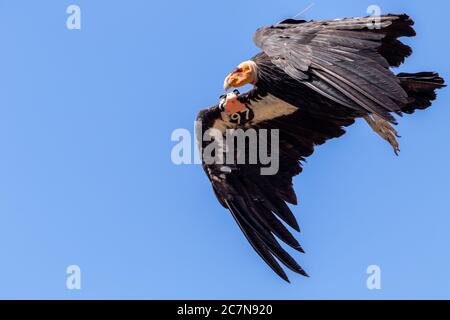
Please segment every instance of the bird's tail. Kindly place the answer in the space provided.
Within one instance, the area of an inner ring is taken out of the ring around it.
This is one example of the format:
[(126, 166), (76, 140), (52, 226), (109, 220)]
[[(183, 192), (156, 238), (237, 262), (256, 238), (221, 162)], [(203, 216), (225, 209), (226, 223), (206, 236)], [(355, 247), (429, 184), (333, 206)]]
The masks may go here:
[(438, 73), (430, 72), (422, 72), (420, 73), (401, 73), (397, 75), (403, 88), (407, 93), (410, 99), (410, 103), (401, 110), (405, 113), (411, 114), (418, 110), (423, 110), (428, 108), (436, 98), (436, 90), (446, 86), (444, 80)]

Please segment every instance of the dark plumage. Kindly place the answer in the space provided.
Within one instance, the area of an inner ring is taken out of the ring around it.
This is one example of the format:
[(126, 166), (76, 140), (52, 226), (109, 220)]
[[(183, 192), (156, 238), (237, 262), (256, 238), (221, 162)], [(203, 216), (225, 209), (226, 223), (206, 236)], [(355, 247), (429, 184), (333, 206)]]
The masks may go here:
[[(239, 85), (246, 84), (238, 77), (247, 76), (254, 85), (253, 89), (237, 97), (239, 103), (252, 111), (254, 117), (243, 123), (232, 123), (229, 113), (218, 106), (200, 112), (198, 119), (202, 126), (202, 136), (198, 135), (199, 145), (206, 148), (209, 143), (201, 139), (208, 129), (215, 128), (225, 133), (225, 129), (280, 129), (280, 167), (277, 174), (267, 176), (259, 174), (263, 164), (236, 164), (225, 167), (221, 163), (203, 164), (219, 202), (229, 210), (253, 248), (278, 275), (288, 282), (287, 276), (278, 261), (293, 271), (306, 276), (305, 272), (297, 263), (279, 244), (276, 237), (298, 251), (303, 252), (302, 248), (284, 224), (295, 230), (300, 230), (296, 220), (287, 204), (297, 205), (297, 198), (293, 186), (293, 177), (301, 173), (302, 169), (301, 163), (314, 152), (314, 147), (345, 134), (344, 128), (353, 124), (357, 117), (380, 117), (371, 123), (375, 130), (394, 130), (387, 122), (396, 123), (394, 115), (410, 114), (417, 110), (428, 108), (436, 97), (435, 89), (444, 87), (444, 80), (432, 72), (394, 74), (389, 67), (399, 66), (412, 52), (411, 48), (400, 42), (398, 38), (404, 36), (414, 36), (413, 22), (407, 15), (387, 15), (380, 18), (381, 29), (368, 29), (371, 18), (359, 18), (311, 22), (290, 19), (275, 25), (259, 29), (255, 34), (254, 41), (263, 51), (252, 58), (257, 70), (252, 70), (252, 65), (234, 70), (233, 77), (226, 78), (228, 82), (234, 81)], [(387, 134), (385, 138), (390, 141), (391, 136)]]

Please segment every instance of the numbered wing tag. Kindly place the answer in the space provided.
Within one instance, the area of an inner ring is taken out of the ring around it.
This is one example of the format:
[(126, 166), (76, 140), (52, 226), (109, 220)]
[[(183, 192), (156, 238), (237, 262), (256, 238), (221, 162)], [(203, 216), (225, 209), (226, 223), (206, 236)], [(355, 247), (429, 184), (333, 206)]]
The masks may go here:
[(246, 104), (240, 102), (236, 94), (230, 93), (224, 97), (223, 107), (224, 111), (229, 117), (230, 122), (238, 125), (242, 125), (252, 120), (255, 116), (253, 110), (249, 108)]
[(230, 115), (230, 122), (240, 125), (243, 125), (252, 120), (254, 117), (255, 116), (253, 110), (248, 107), (245, 108), (245, 109), (239, 112), (234, 113)]

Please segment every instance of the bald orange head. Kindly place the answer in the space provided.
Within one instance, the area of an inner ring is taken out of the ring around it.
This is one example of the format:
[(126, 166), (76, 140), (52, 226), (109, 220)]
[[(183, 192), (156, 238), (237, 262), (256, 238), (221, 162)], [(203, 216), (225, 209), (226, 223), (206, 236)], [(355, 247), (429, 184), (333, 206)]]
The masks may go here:
[(236, 88), (241, 87), (247, 84), (255, 84), (257, 81), (257, 67), (255, 62), (251, 61), (247, 61), (242, 63), (232, 72), (227, 76), (224, 82), (224, 89), (227, 90), (233, 87)]

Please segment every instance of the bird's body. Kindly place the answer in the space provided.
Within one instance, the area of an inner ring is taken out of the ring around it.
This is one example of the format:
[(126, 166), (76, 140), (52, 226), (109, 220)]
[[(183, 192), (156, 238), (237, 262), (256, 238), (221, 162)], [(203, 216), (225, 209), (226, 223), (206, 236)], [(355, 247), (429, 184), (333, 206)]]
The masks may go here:
[[(407, 15), (388, 15), (380, 17), (380, 29), (369, 28), (370, 18), (356, 18), (313, 22), (299, 21), (290, 19), (275, 25), (259, 29), (254, 36), (254, 41), (263, 51), (240, 65), (225, 80), (225, 89), (251, 84), (255, 87), (244, 94), (228, 94), (221, 105), (200, 112), (198, 119), (203, 129), (198, 138), (201, 146), (206, 148), (212, 139), (204, 139), (210, 129), (214, 129), (225, 137), (228, 129), (279, 130), (279, 168), (274, 175), (261, 175), (262, 163), (234, 163), (204, 162), (204, 167), (219, 201), (233, 216), (250, 243), (258, 253), (275, 272), (284, 279), (289, 280), (276, 259), (295, 272), (307, 275), (296, 262), (278, 243), (276, 237), (299, 251), (304, 251), (279, 218), (294, 229), (300, 230), (296, 220), (287, 204), (297, 204), (297, 198), (293, 188), (292, 178), (302, 171), (301, 162), (314, 152), (314, 147), (345, 134), (344, 128), (352, 125), (357, 118), (364, 118), (374, 130), (390, 143), (398, 153), (397, 133), (392, 125), (397, 123), (394, 115), (409, 114), (418, 109), (426, 109), (436, 97), (435, 90), (444, 86), (444, 81), (438, 74), (431, 72), (395, 75), (389, 67), (399, 66), (413, 51), (397, 39), (403, 36), (414, 36), (413, 22)], [(250, 152), (251, 146), (247, 146), (245, 151)]]

